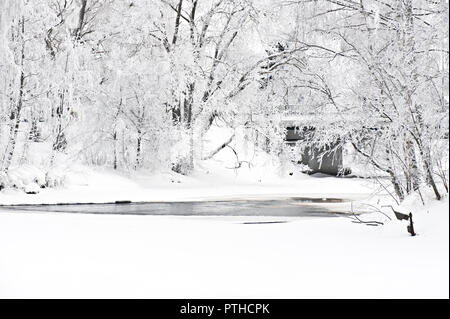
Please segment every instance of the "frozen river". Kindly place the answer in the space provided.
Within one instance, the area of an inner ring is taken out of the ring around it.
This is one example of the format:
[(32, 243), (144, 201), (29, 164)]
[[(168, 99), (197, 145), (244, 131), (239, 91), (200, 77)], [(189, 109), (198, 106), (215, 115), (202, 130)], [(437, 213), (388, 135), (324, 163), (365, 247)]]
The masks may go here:
[(201, 201), (179, 202), (150, 202), (128, 203), (92, 204), (45, 205), (35, 205), (3, 206), (2, 208), (8, 211), (46, 212), (97, 214), (140, 215), (163, 215), (186, 216), (259, 216), (282, 217), (336, 217), (345, 213), (337, 208), (341, 202), (345, 204), (346, 200), (335, 198), (291, 198), (280, 200), (244, 200), (222, 201)]

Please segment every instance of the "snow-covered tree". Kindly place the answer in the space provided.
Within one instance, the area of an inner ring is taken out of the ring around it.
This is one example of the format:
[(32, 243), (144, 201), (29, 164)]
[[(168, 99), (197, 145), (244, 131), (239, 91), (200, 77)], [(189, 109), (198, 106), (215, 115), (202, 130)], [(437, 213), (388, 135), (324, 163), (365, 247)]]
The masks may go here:
[[(441, 192), (438, 188), (436, 178), (440, 177), (447, 186), (444, 172), (438, 172), (438, 163), (442, 157), (442, 140), (448, 133), (448, 1), (433, 2), (418, 0), (383, 2), (373, 0), (355, 1), (324, 1), (300, 1), (292, 2), (288, 5), (309, 12), (307, 33), (298, 34), (294, 42), (310, 45), (314, 60), (320, 61), (325, 67), (310, 62), (308, 71), (298, 75), (298, 85), (292, 85), (300, 88), (305, 95), (311, 94), (323, 102), (315, 111), (320, 116), (332, 115), (339, 120), (321, 130), (321, 140), (326, 136), (345, 136), (353, 145), (359, 154), (368, 160), (371, 165), (389, 175), (396, 194), (401, 200), (410, 192), (420, 190), (421, 184), (429, 184), (437, 199), (441, 198)], [(305, 21), (298, 21), (298, 25), (305, 27)], [(314, 121), (321, 123), (315, 116)]]

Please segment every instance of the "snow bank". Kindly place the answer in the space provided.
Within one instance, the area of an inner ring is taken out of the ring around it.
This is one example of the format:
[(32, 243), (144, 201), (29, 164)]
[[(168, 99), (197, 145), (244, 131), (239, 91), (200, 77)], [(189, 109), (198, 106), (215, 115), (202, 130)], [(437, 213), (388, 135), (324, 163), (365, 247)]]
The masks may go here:
[(60, 168), (56, 167), (48, 170), (39, 168), (33, 165), (21, 165), (9, 169), (7, 173), (2, 173), (0, 176), (0, 189), (7, 189), (2, 192), (4, 193), (13, 190), (18, 190), (21, 192), (12, 192), (18, 195), (22, 192), (29, 194), (36, 194), (46, 187), (60, 187), (64, 186), (67, 176), (66, 177), (67, 172)]
[(266, 172), (252, 169), (242, 170), (232, 174), (224, 168), (216, 171), (210, 170), (212, 166), (197, 171), (191, 176), (185, 176), (171, 172), (161, 173), (152, 173), (144, 171), (135, 172), (128, 175), (107, 169), (90, 169), (86, 167), (64, 172), (64, 185), (59, 187), (41, 189), (40, 194), (28, 195), (21, 191), (9, 189), (0, 192), (0, 204), (13, 204), (98, 203), (113, 202), (119, 200), (144, 201), (186, 201), (209, 200), (246, 199), (275, 199), (293, 197), (338, 197), (363, 200), (370, 197), (374, 190), (373, 185), (370, 181), (359, 179), (345, 179), (325, 176), (317, 177), (301, 174), (287, 175), (283, 177), (277, 176), (275, 172)]
[(22, 190), (29, 194), (33, 194), (38, 193), (40, 189), (46, 186), (46, 179), (45, 172), (32, 165), (22, 165), (22, 166), (10, 169), (7, 174), (3, 173), (0, 177), (0, 189), (9, 188), (13, 188)]

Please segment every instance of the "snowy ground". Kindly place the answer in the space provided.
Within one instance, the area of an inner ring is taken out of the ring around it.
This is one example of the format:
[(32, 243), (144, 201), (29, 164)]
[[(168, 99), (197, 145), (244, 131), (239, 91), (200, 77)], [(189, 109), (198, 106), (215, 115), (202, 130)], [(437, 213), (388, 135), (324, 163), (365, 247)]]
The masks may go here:
[(81, 175), (76, 176), (77, 181), (72, 181), (66, 186), (53, 189), (42, 189), (38, 194), (28, 195), (22, 191), (9, 189), (0, 192), (0, 204), (46, 203), (113, 202), (117, 200), (148, 201), (169, 201), (231, 199), (274, 198), (297, 196), (332, 196), (358, 198), (369, 197), (374, 191), (373, 182), (361, 179), (341, 179), (330, 177), (318, 177), (303, 175), (290, 178), (270, 178), (266, 180), (254, 179), (221, 179), (219, 183), (216, 176), (207, 175), (190, 177), (172, 174), (146, 175), (127, 177), (108, 171), (98, 172), (85, 170)]
[(232, 218), (129, 216), (20, 213), (0, 212), (0, 297), (124, 297), (183, 298), (248, 297), (265, 298), (364, 297), (385, 298), (404, 297), (449, 298), (449, 259), (448, 198), (444, 202), (414, 211), (418, 236), (412, 238), (407, 234), (405, 222), (393, 221), (381, 227), (372, 227), (351, 223), (348, 218), (292, 219), (283, 224), (242, 224), (243, 221), (254, 221), (256, 217)]

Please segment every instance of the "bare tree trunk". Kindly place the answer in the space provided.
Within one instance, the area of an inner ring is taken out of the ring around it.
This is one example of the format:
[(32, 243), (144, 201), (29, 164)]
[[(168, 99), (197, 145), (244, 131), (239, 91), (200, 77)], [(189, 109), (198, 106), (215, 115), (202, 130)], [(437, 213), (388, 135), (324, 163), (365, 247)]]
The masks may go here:
[(65, 96), (64, 91), (59, 94), (60, 98), (60, 102), (56, 110), (57, 120), (58, 121), (56, 131), (56, 136), (52, 147), (53, 151), (62, 151), (64, 150), (66, 145), (65, 137), (63, 129), (63, 117), (65, 100)]
[(406, 152), (408, 168), (408, 171), (406, 176), (407, 180), (407, 192), (408, 194), (413, 191), (417, 191), (419, 188), (419, 174), (416, 156), (414, 148), (414, 143), (409, 138), (406, 143)]
[(434, 179), (430, 162), (428, 160), (424, 160), (424, 164), (427, 176), (427, 179), (429, 184), (432, 188), (434, 193), (437, 200), (441, 200), (442, 197), (438, 189)]
[(187, 89), (187, 95), (184, 102), (184, 112), (183, 121), (185, 124), (187, 128), (189, 128), (191, 124), (192, 120), (192, 109), (194, 101), (194, 97), (195, 86), (195, 82), (192, 82), (188, 84)]
[(113, 134), (113, 143), (114, 151), (113, 168), (115, 170), (117, 170), (118, 166), (117, 148), (117, 131), (115, 130)]
[[(50, 162), (53, 166), (55, 157), (55, 152), (64, 151), (67, 145), (67, 141), (65, 136), (63, 124), (63, 117), (65, 105), (66, 104), (65, 95), (66, 89), (64, 88), (59, 90), (59, 104), (56, 109), (57, 123), (56, 129), (55, 136), (52, 147), (52, 154)], [(68, 71), (68, 67), (69, 53), (66, 53), (65, 68), (64, 72), (67, 73)], [(53, 110), (52, 113), (53, 115)]]
[(25, 47), (24, 33), (25, 29), (24, 16), (19, 23), (21, 47), (20, 74), (19, 91), (17, 105), (14, 114), (14, 121), (11, 125), (10, 133), (9, 137), (8, 146), (5, 155), (6, 157), (4, 162), (3, 171), (7, 172), (11, 164), (13, 156), (15, 151), (20, 123), (21, 117), (21, 113), (23, 106), (23, 100), (24, 84), (25, 76), (24, 71)]
[(394, 190), (398, 198), (402, 201), (404, 200), (405, 196), (403, 189), (401, 186), (400, 182), (398, 180), (397, 176), (391, 171), (389, 173), (391, 177), (391, 182), (394, 188)]
[(190, 140), (189, 139), (190, 150), (189, 154), (188, 167), (186, 168), (187, 172), (185, 173), (189, 173), (194, 169), (195, 155), (195, 131), (194, 133), (195, 124), (194, 126), (192, 122), (189, 130), (189, 134)]
[(175, 21), (175, 30), (173, 35), (172, 44), (173, 45), (175, 45), (177, 41), (180, 24), (182, 7), (183, 3), (183, 0), (179, 0), (179, 2), (177, 8), (177, 13)]
[(135, 169), (140, 168), (142, 164), (142, 132), (139, 128), (137, 132), (138, 133), (136, 149), (136, 160)]
[(81, 0), (81, 7), (79, 13), (78, 25), (76, 29), (75, 30), (74, 35), (76, 40), (80, 40), (82, 37), (82, 32), (84, 25), (86, 11), (87, 5), (87, 0)]

